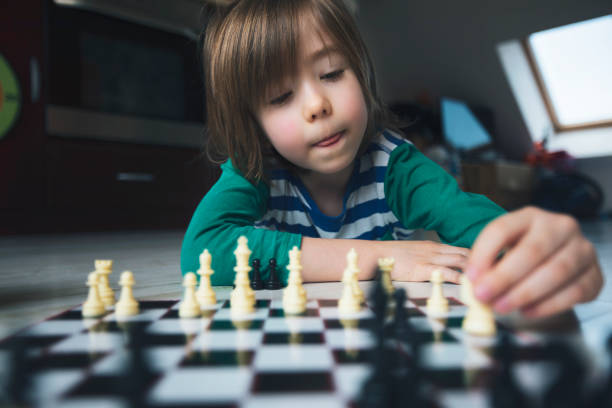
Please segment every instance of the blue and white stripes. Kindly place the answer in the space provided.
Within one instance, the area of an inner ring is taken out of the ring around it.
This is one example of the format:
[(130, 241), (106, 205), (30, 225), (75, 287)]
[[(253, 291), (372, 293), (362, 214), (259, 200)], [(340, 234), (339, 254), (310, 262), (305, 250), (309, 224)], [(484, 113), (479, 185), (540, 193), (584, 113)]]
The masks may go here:
[(408, 142), (392, 132), (385, 130), (376, 137), (359, 160), (351, 177), (344, 199), (344, 207), (342, 213), (336, 217), (327, 216), (319, 210), (302, 183), (287, 170), (275, 171), (270, 180), (270, 194), (267, 211), (262, 218), (255, 223), (256, 227), (296, 233), (311, 237), (332, 238), (351, 238), (373, 240), (379, 239), (390, 233), (394, 239), (409, 239), (413, 231), (404, 228), (389, 208), (384, 195), (384, 181), (390, 154), (399, 145)]

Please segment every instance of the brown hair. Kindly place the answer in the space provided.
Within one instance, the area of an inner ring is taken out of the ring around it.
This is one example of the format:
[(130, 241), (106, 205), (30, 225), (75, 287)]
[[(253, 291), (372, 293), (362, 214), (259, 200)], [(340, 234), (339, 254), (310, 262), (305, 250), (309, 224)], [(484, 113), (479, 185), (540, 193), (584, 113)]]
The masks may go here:
[(203, 51), (207, 109), (208, 144), (207, 151), (210, 158), (229, 158), (248, 180), (256, 182), (265, 178), (265, 166), (274, 161), (290, 165), (272, 147), (257, 120), (256, 113), (264, 100), (268, 87), (279, 79), (295, 73), (298, 52), (300, 19), (311, 16), (318, 25), (318, 30), (325, 32), (346, 59), (353, 70), (361, 86), (369, 113), (368, 122), (362, 148), (367, 145), (377, 129), (386, 126), (389, 116), (378, 95), (372, 63), (356, 24), (342, 0), (237, 0), (226, 6), (209, 6), (210, 17), (203, 35)]

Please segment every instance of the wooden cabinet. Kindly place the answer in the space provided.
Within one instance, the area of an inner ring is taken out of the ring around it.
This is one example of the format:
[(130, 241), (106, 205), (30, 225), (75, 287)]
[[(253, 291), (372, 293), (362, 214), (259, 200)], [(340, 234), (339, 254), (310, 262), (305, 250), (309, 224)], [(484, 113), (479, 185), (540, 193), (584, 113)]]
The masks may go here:
[[(196, 206), (219, 175), (218, 167), (210, 165), (198, 150), (89, 141), (79, 141), (52, 139), (47, 142), (47, 186), (46, 199), (48, 212), (52, 214), (55, 221), (63, 225), (62, 230), (79, 230), (85, 227), (92, 229), (142, 228), (185, 228)], [(57, 225), (51, 229), (58, 230)]]
[(82, 141), (63, 141), (53, 140), (48, 145), (47, 161), (48, 165), (48, 205), (54, 208), (79, 208), (86, 207), (98, 209), (109, 208), (143, 210), (149, 209), (170, 210), (193, 210), (196, 203), (214, 180), (214, 172), (212, 168), (205, 165), (205, 161), (198, 152), (194, 150)]
[[(43, 159), (45, 138), (44, 131), (44, 110), (45, 96), (42, 84), (42, 73), (44, 68), (43, 1), (32, 0), (12, 2), (4, 6), (0, 16), (0, 52), (8, 68), (14, 75), (19, 91), (10, 96), (19, 107), (16, 120), (0, 138), (0, 211), (14, 211), (38, 207), (44, 199), (44, 163)], [(0, 81), (0, 111), (5, 105), (2, 100), (9, 97), (2, 83), (7, 81), (3, 72)]]
[(18, 118), (11, 128), (0, 140), (0, 234), (148, 228), (185, 228), (197, 204), (219, 175), (218, 166), (211, 166), (198, 149), (96, 140), (47, 133), (46, 128), (46, 113), (49, 105), (50, 67), (48, 20), (52, 0), (13, 1), (0, 15), (0, 52), (15, 73), (20, 87), (20, 110)]

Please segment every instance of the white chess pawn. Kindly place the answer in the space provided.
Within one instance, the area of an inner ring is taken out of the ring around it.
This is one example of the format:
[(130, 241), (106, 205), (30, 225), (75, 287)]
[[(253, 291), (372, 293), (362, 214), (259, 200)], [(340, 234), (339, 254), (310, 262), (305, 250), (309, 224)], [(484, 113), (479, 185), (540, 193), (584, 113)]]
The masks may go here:
[(432, 272), (430, 280), (432, 284), (432, 292), (431, 296), (427, 301), (427, 310), (428, 314), (436, 316), (441, 315), (447, 314), (449, 310), (449, 303), (447, 299), (443, 296), (442, 283), (443, 283), (442, 270), (437, 269)]
[(395, 262), (394, 258), (379, 258), (378, 261), (379, 268), (383, 274), (382, 275), (382, 283), (385, 290), (389, 296), (392, 295), (395, 289), (392, 282), (391, 274), (394, 266), (394, 262)]
[(359, 285), (358, 280), (358, 275), (360, 270), (357, 264), (358, 262), (358, 255), (354, 248), (350, 248), (352, 249), (347, 253), (347, 270), (349, 271), (351, 278), (351, 285), (353, 289), (354, 295), (358, 300), (362, 304), (365, 300), (365, 296), (362, 290)]
[(288, 285), (283, 292), (283, 309), (286, 314), (298, 314), (303, 313), (306, 309), (307, 298), (306, 291), (303, 286), (301, 272), (302, 268), (300, 260), (301, 253), (295, 245), (292, 250), (289, 252), (290, 262), (287, 268), (290, 271), (288, 279)]
[(211, 255), (207, 249), (205, 249), (199, 258), (200, 262), (200, 269), (197, 271), (200, 276), (200, 285), (197, 292), (197, 299), (201, 306), (212, 306), (216, 305), (216, 296), (211, 284), (210, 277), (214, 272), (211, 268), (211, 263), (212, 259)]
[(121, 317), (137, 315), (139, 312), (139, 304), (133, 295), (133, 287), (135, 283), (132, 271), (124, 271), (121, 275), (119, 283), (122, 289), (120, 294), (120, 298), (115, 307), (115, 314), (117, 317)]
[(94, 263), (97, 274), (98, 272), (99, 286), (99, 294), (101, 299), (107, 308), (112, 308), (115, 303), (115, 296), (114, 292), (110, 286), (109, 276), (112, 272), (113, 260), (95, 260)]
[(186, 318), (192, 318), (199, 317), (201, 314), (200, 306), (197, 300), (195, 287), (197, 286), (197, 280), (196, 275), (192, 272), (186, 273), (183, 281), (183, 285), (185, 288), (184, 293), (183, 300), (180, 305), (179, 310), (179, 317)]
[(483, 304), (474, 297), (472, 285), (468, 278), (464, 274), (461, 277), (461, 296), (463, 301), (468, 307), (468, 309), (462, 323), (462, 329), (466, 332), (472, 335), (486, 337), (492, 337), (496, 335), (496, 327), (494, 315), (491, 308)]
[(345, 314), (358, 313), (361, 309), (361, 302), (359, 298), (355, 295), (353, 273), (349, 268), (345, 269), (342, 281), (344, 283), (342, 295), (338, 303), (339, 312)]
[(248, 241), (245, 236), (241, 236), (238, 240), (238, 245), (234, 253), (236, 260), (236, 265), (234, 269), (236, 276), (234, 283), (235, 287), (231, 294), (230, 301), (230, 313), (236, 315), (242, 315), (249, 314), (254, 312), (255, 300), (254, 292), (250, 286), (250, 282), (248, 274), (251, 268), (248, 264), (249, 257), (251, 252), (247, 245)]
[(82, 316), (87, 318), (92, 317), (97, 317), (102, 315), (105, 313), (106, 309), (104, 304), (100, 298), (98, 290), (98, 275), (96, 271), (92, 271), (88, 276), (87, 285), (89, 288), (88, 296), (82, 307)]

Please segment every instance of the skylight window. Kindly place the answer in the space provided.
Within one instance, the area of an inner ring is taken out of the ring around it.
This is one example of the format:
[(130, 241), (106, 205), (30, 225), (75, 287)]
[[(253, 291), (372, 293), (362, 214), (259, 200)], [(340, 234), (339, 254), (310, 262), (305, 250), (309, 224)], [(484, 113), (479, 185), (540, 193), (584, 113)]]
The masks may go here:
[(547, 30), (530, 35), (527, 42), (536, 75), (553, 123), (558, 131), (582, 128), (612, 125), (612, 14), (602, 17)]

